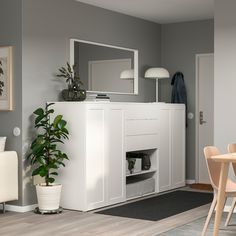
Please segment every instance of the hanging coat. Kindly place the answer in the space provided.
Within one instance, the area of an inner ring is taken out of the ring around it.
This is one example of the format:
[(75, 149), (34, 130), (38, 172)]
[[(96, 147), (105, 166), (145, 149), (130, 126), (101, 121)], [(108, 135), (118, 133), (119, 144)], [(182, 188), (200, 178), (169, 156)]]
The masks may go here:
[(171, 83), (172, 87), (173, 85), (172, 92), (171, 103), (184, 103), (186, 107), (186, 111), (187, 109), (187, 96), (183, 73), (179, 72), (176, 72), (173, 77)]
[(176, 72), (172, 78), (171, 85), (173, 86), (172, 89), (171, 103), (181, 103), (185, 104), (186, 110), (186, 128), (187, 126), (187, 96), (183, 73), (179, 72)]

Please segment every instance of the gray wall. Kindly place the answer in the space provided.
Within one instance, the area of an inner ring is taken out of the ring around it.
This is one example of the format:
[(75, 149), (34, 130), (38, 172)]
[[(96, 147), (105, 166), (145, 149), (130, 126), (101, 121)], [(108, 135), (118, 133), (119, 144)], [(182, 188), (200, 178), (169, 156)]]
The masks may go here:
[(221, 152), (227, 152), (226, 148), (229, 143), (236, 142), (236, 121), (235, 123), (236, 111), (235, 107), (236, 95), (235, 91), (236, 85), (236, 75), (235, 71), (236, 61), (236, 17), (235, 13), (236, 5), (236, 0), (216, 0), (215, 3), (215, 54), (214, 58), (215, 62), (215, 70), (214, 93), (214, 139), (215, 145), (219, 148)]
[[(182, 23), (166, 24), (161, 26), (161, 62), (162, 66), (168, 69), (172, 77), (175, 72), (180, 71), (184, 73), (188, 99), (188, 112), (195, 113), (195, 55), (202, 53), (213, 53), (214, 49), (214, 20), (205, 20), (203, 21), (199, 21)], [(187, 173), (186, 172), (187, 179), (195, 179), (195, 157), (194, 153), (195, 147), (195, 119), (188, 120), (188, 124), (186, 136), (186, 151)], [(167, 79), (163, 80), (159, 80), (159, 101), (170, 102), (171, 98), (171, 84), (170, 86), (171, 79)]]
[(14, 127), (17, 126), (22, 130), (22, 87), (21, 64), (22, 48), (21, 15), (21, 1), (17, 0), (1, 0), (0, 15), (0, 46), (13, 46), (13, 107), (14, 111), (0, 111), (0, 121), (1, 127), (0, 132), (0, 136), (7, 136), (7, 140), (6, 147), (7, 150), (13, 150), (17, 151), (19, 162), (19, 193), (20, 197), (19, 201), (13, 203), (22, 205), (22, 173), (21, 175), (22, 167), (22, 141), (21, 136), (14, 137), (12, 133)]
[[(35, 204), (35, 196), (32, 184), (30, 167), (24, 157), (27, 152), (33, 135), (32, 128), (32, 113), (34, 109), (45, 104), (45, 102), (58, 100), (60, 91), (66, 87), (63, 81), (55, 77), (57, 70), (69, 60), (69, 38), (75, 38), (130, 48), (139, 49), (139, 96), (122, 96), (116, 95), (112, 96), (112, 101), (150, 102), (155, 101), (155, 80), (144, 80), (143, 75), (148, 67), (161, 66), (161, 50), (162, 52), (162, 63), (172, 74), (177, 70), (184, 71), (189, 97), (189, 110), (194, 111), (194, 99), (195, 95), (194, 82), (194, 73), (195, 53), (213, 52), (213, 21), (192, 22), (188, 23), (162, 25), (162, 40), (160, 25), (132, 17), (69, 0), (24, 0), (21, 7), (21, 1), (15, 0), (2, 0), (0, 11), (0, 28), (1, 32), (0, 45), (14, 45), (14, 77), (13, 81), (14, 97), (14, 112), (1, 112), (0, 116), (1, 128), (1, 135), (8, 136), (7, 148), (18, 152), (20, 168), (19, 173), (20, 199), (16, 204), (23, 205)], [(188, 178), (193, 178), (195, 158), (189, 151), (194, 145), (194, 129), (191, 122), (188, 129), (187, 139), (188, 143)], [(162, 101), (170, 101), (170, 87), (167, 83), (171, 81), (161, 81), (159, 93)], [(16, 138), (12, 136), (12, 130), (15, 125), (23, 129), (22, 136)], [(22, 177), (24, 181), (22, 188)]]
[[(67, 87), (59, 79), (55, 78), (58, 68), (65, 64), (69, 59), (69, 39), (74, 38), (92, 41), (124, 47), (138, 49), (139, 51), (139, 96), (112, 96), (112, 101), (135, 101), (146, 102), (155, 101), (155, 81), (149, 80), (144, 80), (142, 77), (146, 68), (150, 66), (160, 66), (160, 25), (139, 19), (77, 2), (73, 0), (23, 0), (23, 7), (23, 72), (23, 135), (24, 155), (32, 138), (31, 115), (33, 110), (47, 101), (53, 101), (58, 100), (58, 95), (61, 89)], [(35, 198), (31, 182), (29, 167), (25, 165), (24, 174), (24, 205), (35, 203)]]

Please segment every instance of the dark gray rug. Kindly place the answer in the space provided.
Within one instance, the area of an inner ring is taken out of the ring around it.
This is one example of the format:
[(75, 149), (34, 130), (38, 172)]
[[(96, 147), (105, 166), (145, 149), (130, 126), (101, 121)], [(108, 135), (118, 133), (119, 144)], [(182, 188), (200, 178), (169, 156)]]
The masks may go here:
[(180, 191), (180, 190), (158, 196), (119, 206), (105, 210), (99, 211), (95, 213), (101, 214), (131, 218), (147, 220), (153, 221), (157, 221), (189, 210), (212, 202), (213, 198), (213, 193), (207, 193), (188, 191)]

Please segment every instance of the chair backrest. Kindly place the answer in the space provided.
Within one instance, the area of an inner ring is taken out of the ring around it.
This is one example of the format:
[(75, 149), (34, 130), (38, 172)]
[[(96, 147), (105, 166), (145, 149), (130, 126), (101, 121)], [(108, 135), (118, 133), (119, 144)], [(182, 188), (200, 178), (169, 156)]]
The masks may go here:
[(211, 156), (218, 155), (220, 154), (219, 150), (214, 146), (206, 146), (204, 149), (204, 155), (206, 160), (206, 164), (207, 166), (208, 172), (212, 187), (217, 190), (219, 185), (219, 181), (220, 175), (221, 166), (220, 162), (217, 162), (211, 159)]
[[(236, 153), (236, 143), (231, 143), (233, 144), (228, 144), (228, 152), (231, 153)], [(236, 163), (232, 163), (233, 168), (234, 172), (235, 177), (236, 175)]]

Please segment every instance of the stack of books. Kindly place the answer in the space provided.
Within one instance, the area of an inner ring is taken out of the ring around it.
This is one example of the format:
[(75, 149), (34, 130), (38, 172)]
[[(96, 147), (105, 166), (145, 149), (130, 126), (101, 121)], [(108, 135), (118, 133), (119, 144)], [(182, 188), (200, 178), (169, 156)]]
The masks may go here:
[(87, 96), (86, 101), (106, 101), (110, 102), (110, 97), (109, 97), (105, 94), (89, 94), (91, 95)]
[(97, 94), (96, 98), (95, 96), (95, 101), (110, 101), (110, 97), (109, 97), (105, 94)]

